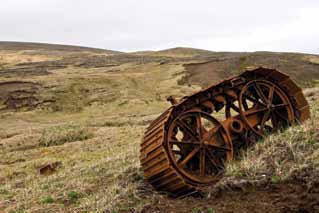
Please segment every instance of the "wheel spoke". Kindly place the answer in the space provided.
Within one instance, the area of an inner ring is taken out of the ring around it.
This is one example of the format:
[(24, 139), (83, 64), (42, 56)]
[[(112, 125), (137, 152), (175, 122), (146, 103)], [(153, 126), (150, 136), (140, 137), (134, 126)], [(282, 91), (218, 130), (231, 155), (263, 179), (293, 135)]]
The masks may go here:
[(187, 162), (193, 158), (198, 151), (199, 151), (200, 147), (197, 147), (191, 151), (180, 163), (179, 166), (183, 166), (186, 165)]
[(224, 168), (220, 166), (217, 159), (208, 151), (207, 150), (207, 155), (213, 166), (218, 170), (224, 170)]
[(263, 103), (267, 105), (268, 103), (268, 101), (259, 85), (255, 82), (254, 82), (256, 93), (257, 91), (258, 96), (262, 99)]
[(264, 131), (265, 125), (268, 119), (269, 119), (270, 111), (267, 111), (263, 116), (261, 123), (261, 127), (260, 130), (262, 133), (263, 135)]
[(199, 142), (191, 141), (182, 141), (174, 140), (170, 140), (170, 143), (176, 145), (199, 145), (200, 143)]
[(206, 134), (207, 134), (208, 131), (207, 130), (203, 125), (201, 131), (202, 129), (202, 136)]
[(187, 124), (183, 123), (185, 122), (181, 120), (178, 120), (177, 124), (190, 136), (194, 138), (195, 140), (199, 140), (198, 138), (191, 128), (189, 128)]
[(256, 97), (247, 95), (248, 94), (243, 94), (244, 97), (248, 100), (254, 103), (259, 101), (258, 100)]
[(260, 109), (251, 109), (245, 112), (244, 113), (245, 116), (247, 116), (262, 112), (269, 110), (266, 108), (262, 108)]
[(217, 126), (209, 130), (205, 136), (202, 138), (207, 140), (210, 141), (211, 141), (214, 136), (219, 130), (221, 127), (221, 125)]
[(232, 108), (237, 112), (240, 112), (239, 108), (235, 105), (233, 103), (230, 105), (231, 107)]
[(285, 107), (289, 105), (290, 104), (285, 103), (283, 104), (278, 104), (273, 107), (276, 109), (280, 109)]
[(227, 118), (231, 117), (230, 108), (231, 106), (228, 104), (227, 104), (225, 109), (225, 113), (226, 117)]
[(231, 149), (226, 147), (222, 147), (214, 144), (207, 144), (208, 146), (218, 150), (222, 150), (228, 152), (226, 151), (231, 151)]
[(205, 163), (205, 159), (206, 161), (205, 157), (206, 153), (205, 154), (206, 150), (205, 149), (201, 149), (200, 152), (200, 175), (203, 176), (205, 175), (205, 165), (206, 167)]
[(280, 113), (278, 111), (274, 111), (275, 114), (283, 120), (287, 122), (287, 118), (286, 118)]
[[(259, 104), (265, 106), (266, 106), (266, 104), (262, 102), (261, 102), (255, 97), (251, 97), (245, 94), (242, 95), (248, 100), (254, 103), (255, 104)], [(245, 100), (243, 102), (244, 108), (245, 106), (247, 110), (249, 108)]]
[(275, 87), (273, 86), (272, 85), (269, 89), (268, 99), (268, 103), (271, 104), (273, 102), (273, 98)]
[(202, 138), (202, 123), (200, 113), (198, 113), (198, 115), (196, 117), (197, 130), (199, 135), (199, 138)]

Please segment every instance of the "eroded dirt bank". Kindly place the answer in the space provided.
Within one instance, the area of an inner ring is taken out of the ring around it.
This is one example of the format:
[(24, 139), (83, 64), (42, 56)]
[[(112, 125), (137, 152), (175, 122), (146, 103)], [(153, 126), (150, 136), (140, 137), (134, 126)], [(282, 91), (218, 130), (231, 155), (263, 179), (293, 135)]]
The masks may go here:
[(251, 181), (242, 179), (236, 179), (230, 178), (212, 189), (211, 192), (202, 197), (190, 197), (182, 199), (172, 199), (162, 198), (155, 201), (151, 204), (144, 207), (143, 211), (146, 212), (244, 212), (319, 212), (319, 187), (318, 170), (316, 174), (312, 174), (314, 170), (305, 170), (297, 173), (289, 181), (276, 183), (272, 180), (265, 178), (258, 180)]

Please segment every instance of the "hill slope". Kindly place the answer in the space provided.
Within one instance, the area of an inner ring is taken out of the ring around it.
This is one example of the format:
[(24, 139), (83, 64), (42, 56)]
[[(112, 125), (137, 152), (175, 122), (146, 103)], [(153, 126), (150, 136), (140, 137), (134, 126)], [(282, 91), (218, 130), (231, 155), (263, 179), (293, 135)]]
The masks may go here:
[[(316, 210), (318, 192), (313, 189), (316, 183), (313, 178), (288, 183), (283, 177), (292, 177), (293, 173), (288, 168), (300, 167), (299, 173), (304, 168), (316, 167), (306, 172), (307, 177), (316, 175), (318, 166), (317, 137), (318, 118), (314, 115), (311, 121), (300, 127), (295, 127), (287, 132), (266, 139), (279, 146), (269, 147), (265, 145), (251, 152), (242, 163), (234, 164), (228, 178), (203, 198), (171, 199), (152, 190), (143, 180), (139, 160), (139, 149), (144, 130), (152, 120), (170, 106), (166, 101), (166, 97), (170, 95), (181, 97), (191, 94), (204, 86), (241, 71), (245, 66), (258, 65), (273, 65), (280, 66), (303, 85), (315, 85), (318, 78), (318, 56), (314, 55), (283, 53), (221, 53), (180, 48), (156, 52), (130, 53), (114, 53), (75, 47), (62, 47), (15, 43), (12, 47), (0, 48), (0, 211), (38, 212), (85, 211), (146, 211), (190, 210), (225, 211), (236, 208), (239, 212), (259, 209), (263, 210), (265, 202), (268, 211), (297, 210), (307, 203), (307, 211)], [(313, 114), (318, 114), (319, 90), (314, 88), (307, 91)], [(267, 182), (260, 182), (248, 178), (257, 177), (259, 172), (267, 174)], [(290, 141), (293, 155), (283, 156), (282, 165), (276, 166), (282, 153), (289, 151)], [(265, 150), (272, 155), (275, 162), (268, 164), (268, 156), (257, 152)], [(253, 183), (266, 184), (267, 188), (259, 188)], [(304, 162), (300, 156), (307, 156)]]
[(108, 50), (96, 48), (86, 47), (67, 45), (55, 44), (41, 43), (21, 42), (10, 42), (0, 41), (0, 49), (3, 50), (19, 51), (22, 50), (37, 50), (58, 51), (64, 51), (71, 52), (84, 51), (100, 53), (117, 54), (122, 52), (116, 51)]
[(288, 74), (297, 82), (305, 86), (311, 86), (314, 80), (319, 78), (319, 55), (314, 55), (295, 53), (282, 53), (260, 52), (255, 52), (253, 53), (226, 53), (222, 56), (213, 57), (201, 63), (194, 63), (185, 65), (187, 72), (187, 81), (191, 84), (198, 84), (204, 86), (206, 86), (221, 79), (227, 78), (228, 76), (237, 74), (244, 71), (246, 67), (255, 67), (262, 66), (277, 69)]

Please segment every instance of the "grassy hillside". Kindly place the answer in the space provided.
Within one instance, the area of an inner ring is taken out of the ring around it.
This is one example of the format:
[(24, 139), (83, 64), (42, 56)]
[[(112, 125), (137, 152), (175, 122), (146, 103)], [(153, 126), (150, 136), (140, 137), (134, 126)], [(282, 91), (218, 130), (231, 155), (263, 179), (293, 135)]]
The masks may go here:
[[(246, 66), (262, 64), (267, 65), (276, 64), (282, 66), (303, 85), (315, 86), (319, 68), (317, 56), (313, 55), (278, 53), (218, 53), (201, 50), (179, 48), (156, 52), (122, 53), (76, 47), (12, 43), (0, 43), (0, 92), (0, 211), (15, 212), (100, 211), (136, 211), (187, 210), (210, 212), (214, 210), (259, 208), (258, 195), (262, 194), (267, 203), (273, 198), (263, 194), (257, 186), (255, 191), (248, 187), (247, 193), (226, 191), (227, 186), (243, 187), (240, 183), (247, 181), (249, 187), (255, 181), (265, 177), (272, 193), (273, 187), (285, 185), (294, 172), (310, 167), (308, 175), (316, 175), (318, 164), (318, 104), (319, 91), (314, 88), (305, 90), (312, 107), (312, 119), (300, 127), (294, 127), (282, 134), (272, 136), (244, 156), (242, 161), (231, 163), (228, 177), (203, 198), (189, 198), (182, 200), (173, 200), (152, 190), (150, 186), (143, 181), (139, 160), (139, 145), (145, 129), (150, 122), (169, 106), (165, 99), (169, 95), (180, 97), (191, 94), (206, 85), (238, 72)], [(267, 210), (274, 210), (294, 202), (298, 198), (285, 199), (286, 190), (277, 196), (280, 202), (272, 207), (268, 205)], [(302, 195), (299, 186), (317, 184), (311, 180), (298, 180), (291, 188)], [(275, 156), (269, 164), (268, 155)], [(281, 153), (291, 153), (286, 156)], [(223, 196), (216, 195), (223, 192)], [(230, 198), (238, 201), (232, 202)], [(253, 203), (251, 207), (248, 200)]]
[(213, 54), (213, 52), (205, 50), (198, 49), (192, 48), (176, 47), (178, 48), (174, 48), (157, 51), (146, 51), (136, 52), (135, 54), (140, 54), (151, 56), (149, 55), (156, 56), (163, 56), (177, 58), (187, 58), (198, 57), (200, 56)]
[(77, 46), (65, 45), (56, 44), (40, 43), (17, 42), (6, 42), (0, 41), (0, 48), (1, 50), (12, 51), (40, 51), (38, 50), (45, 51), (52, 51), (79, 52), (89, 52), (102, 53), (117, 54), (122, 52), (116, 51), (108, 50), (96, 48), (86, 47)]
[(207, 86), (214, 82), (242, 72), (248, 67), (255, 67), (262, 66), (277, 69), (290, 75), (297, 83), (306, 87), (310, 87), (314, 85), (316, 79), (319, 79), (319, 62), (318, 64), (319, 56), (317, 55), (313, 55), (294, 53), (282, 53), (260, 52), (256, 52), (252, 53), (240, 53), (236, 54), (232, 53), (230, 55), (226, 54), (223, 56), (219, 56), (203, 62), (204, 63), (193, 63), (186, 65), (187, 74), (185, 78), (186, 83)]

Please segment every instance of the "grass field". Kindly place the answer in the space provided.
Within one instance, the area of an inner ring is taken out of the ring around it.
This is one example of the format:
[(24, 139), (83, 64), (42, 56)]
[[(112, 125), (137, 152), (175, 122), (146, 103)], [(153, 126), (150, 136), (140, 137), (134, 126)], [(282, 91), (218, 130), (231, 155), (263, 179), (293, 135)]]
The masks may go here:
[[(185, 69), (184, 64), (215, 60), (216, 56), (223, 60), (236, 61), (234, 53), (213, 53), (208, 51), (175, 49), (148, 53), (132, 53), (133, 57), (118, 52), (84, 49), (63, 49), (52, 50), (48, 47), (37, 49), (29, 47), (25, 50), (15, 47), (0, 52), (0, 155), (0, 212), (64, 212), (143, 211), (150, 210), (164, 203), (168, 210), (176, 207), (169, 198), (152, 190), (148, 184), (144, 182), (139, 160), (139, 150), (144, 131), (148, 124), (169, 106), (166, 96), (173, 95), (179, 98), (197, 91), (209, 81), (214, 82), (228, 75), (223, 69), (231, 68), (211, 61), (213, 67), (219, 66), (216, 72), (203, 69), (207, 74), (199, 72), (199, 68)], [(315, 88), (305, 90), (312, 107), (312, 119), (302, 126), (293, 127), (281, 134), (271, 136), (253, 150), (243, 156), (244, 160), (229, 165), (229, 177), (256, 177), (260, 174), (269, 174), (274, 182), (289, 178), (296, 169), (311, 166), (318, 169), (318, 137), (319, 91)], [(310, 65), (307, 69), (314, 71), (301, 79), (306, 86), (309, 79), (315, 80), (319, 73), (319, 68), (316, 62), (317, 58), (295, 55), (287, 55), (286, 69), (302, 62)], [(195, 212), (203, 208), (209, 211), (216, 208), (202, 206), (205, 200), (195, 201), (179, 200), (177, 204), (184, 205)], [(244, 66), (249, 66), (253, 56), (249, 56)], [(292, 75), (299, 77), (295, 70)], [(290, 155), (282, 155), (283, 150)], [(288, 163), (279, 165), (283, 160)], [(231, 66), (237, 67), (235, 61)], [(298, 56), (298, 60), (291, 59)]]

